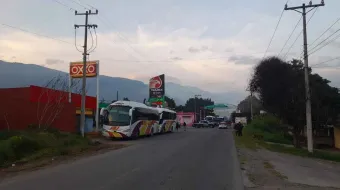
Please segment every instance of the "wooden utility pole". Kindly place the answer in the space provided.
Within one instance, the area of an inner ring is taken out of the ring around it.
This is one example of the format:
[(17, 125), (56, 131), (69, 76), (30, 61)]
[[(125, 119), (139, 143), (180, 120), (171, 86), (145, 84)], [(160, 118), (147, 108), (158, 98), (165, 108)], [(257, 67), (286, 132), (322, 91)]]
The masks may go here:
[(84, 40), (84, 44), (83, 49), (84, 47), (83, 58), (83, 68), (82, 87), (82, 91), (81, 108), (81, 112), (80, 125), (81, 135), (84, 136), (85, 118), (85, 108), (86, 90), (86, 70), (87, 54), (88, 56), (87, 49), (87, 34), (88, 28), (95, 28), (98, 26), (96, 25), (89, 25), (88, 22), (88, 16), (90, 15), (94, 15), (98, 14), (98, 10), (94, 13), (91, 12), (91, 10), (89, 10), (84, 13), (79, 13), (76, 11), (75, 10), (75, 15), (85, 15), (85, 25), (74, 25), (75, 29), (79, 28), (80, 27), (84, 27), (85, 31)]
[[(312, 4), (312, 1), (310, 1), (309, 5), (302, 4), (302, 6), (292, 7), (288, 7), (286, 3), (285, 8), (285, 10), (293, 10), (298, 12), (302, 14), (303, 18), (303, 33), (304, 57), (304, 61), (305, 81), (306, 101), (306, 114), (307, 134), (307, 144), (308, 150), (309, 152), (313, 152), (313, 139), (312, 124), (311, 103), (310, 87), (309, 82), (309, 78), (308, 57), (308, 45), (307, 41), (306, 14), (315, 8), (322, 6), (324, 6), (324, 0), (321, 0), (321, 4)], [(298, 9), (302, 9), (302, 12), (298, 11)], [(307, 11), (306, 13), (306, 9), (310, 9)]]

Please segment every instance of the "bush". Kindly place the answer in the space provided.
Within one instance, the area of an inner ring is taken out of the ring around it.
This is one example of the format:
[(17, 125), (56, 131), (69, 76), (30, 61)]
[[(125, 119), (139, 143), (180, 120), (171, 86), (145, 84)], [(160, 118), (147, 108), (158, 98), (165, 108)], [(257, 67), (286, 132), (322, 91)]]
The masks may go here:
[(244, 132), (249, 134), (255, 138), (257, 138), (261, 137), (262, 138), (257, 140), (262, 140), (275, 143), (286, 144), (292, 144), (292, 137), (287, 133), (289, 129), (285, 126), (281, 124), (280, 120), (276, 117), (272, 115), (265, 115), (257, 116), (244, 128)]
[(88, 138), (84, 138), (78, 135), (66, 133), (61, 133), (58, 131), (48, 131), (46, 130), (42, 131), (33, 129), (29, 129), (31, 130), (16, 132), (0, 132), (0, 166), (4, 166), (17, 161), (27, 162), (31, 159), (35, 159), (44, 157), (49, 156), (53, 156), (64, 155), (81, 152), (89, 148), (90, 144), (90, 140)]

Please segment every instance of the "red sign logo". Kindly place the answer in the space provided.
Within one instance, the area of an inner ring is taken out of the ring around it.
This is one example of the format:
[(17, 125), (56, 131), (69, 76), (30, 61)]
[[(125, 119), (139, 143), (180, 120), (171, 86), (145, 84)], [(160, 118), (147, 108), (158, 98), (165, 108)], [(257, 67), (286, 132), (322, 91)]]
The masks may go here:
[[(73, 78), (79, 78), (83, 77), (83, 72), (84, 64), (81, 62), (72, 62), (70, 65), (70, 76)], [(94, 61), (90, 61), (86, 63), (86, 77), (96, 77), (97, 75), (97, 63)]]
[(149, 87), (152, 88), (157, 88), (157, 89), (162, 87), (162, 81), (160, 77), (158, 75), (157, 77), (151, 78), (149, 83)]

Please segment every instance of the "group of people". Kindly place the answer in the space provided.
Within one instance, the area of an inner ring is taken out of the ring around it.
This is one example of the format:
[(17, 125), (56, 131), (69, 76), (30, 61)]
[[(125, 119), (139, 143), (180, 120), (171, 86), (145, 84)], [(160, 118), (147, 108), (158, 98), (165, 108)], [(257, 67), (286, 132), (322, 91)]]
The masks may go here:
[[(178, 131), (178, 130), (181, 126), (180, 122), (177, 122), (176, 125), (176, 131)], [(186, 122), (183, 122), (184, 131), (186, 131)]]
[(236, 136), (242, 136), (243, 135), (242, 132), (244, 126), (243, 125), (241, 122), (239, 122), (235, 124), (234, 128), (236, 131)]

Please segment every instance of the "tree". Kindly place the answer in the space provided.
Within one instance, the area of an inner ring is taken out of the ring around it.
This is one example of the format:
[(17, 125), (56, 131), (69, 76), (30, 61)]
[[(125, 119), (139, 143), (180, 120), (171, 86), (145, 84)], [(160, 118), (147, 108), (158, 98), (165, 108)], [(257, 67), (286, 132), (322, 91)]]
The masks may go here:
[[(203, 110), (205, 106), (214, 105), (214, 102), (209, 98), (205, 99), (201, 98), (191, 98), (187, 100), (185, 105), (183, 111), (188, 112), (195, 112), (195, 106), (196, 108), (196, 113), (199, 114), (201, 109)], [(215, 115), (213, 110), (205, 110), (205, 115)]]
[(170, 98), (167, 96), (165, 96), (165, 102), (167, 102), (169, 108), (175, 109), (176, 108), (176, 104), (174, 99)]
[(68, 104), (68, 100), (69, 96), (68, 92), (70, 86), (73, 92), (80, 94), (81, 90), (79, 83), (80, 79), (75, 82), (71, 82), (71, 87), (68, 83), (68, 76), (64, 76), (58, 75), (47, 82), (40, 94), (38, 100), (37, 107), (37, 111), (38, 129), (45, 129), (51, 126), (58, 117), (64, 108), (65, 104)]
[[(249, 86), (252, 91), (258, 93), (262, 104), (267, 111), (277, 116), (284, 122), (292, 126), (294, 135), (294, 144), (296, 147), (300, 147), (300, 135), (305, 125), (305, 101), (304, 64), (299, 60), (293, 60), (290, 62), (286, 62), (276, 57), (271, 57), (261, 61), (255, 68)], [(331, 121), (334, 122), (337, 114), (340, 110), (339, 108), (340, 96), (337, 89), (329, 86), (329, 81), (316, 74), (311, 74), (311, 68), (309, 70), (311, 93), (313, 124), (315, 124), (312, 128), (316, 128)]]
[(248, 96), (237, 105), (237, 109), (241, 111), (243, 113), (251, 113), (251, 103), (253, 108), (253, 115), (260, 114), (260, 112), (263, 108), (263, 107), (260, 101), (257, 97), (253, 95), (254, 96)]

